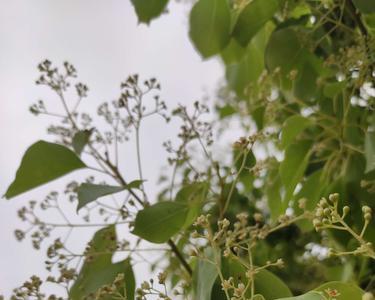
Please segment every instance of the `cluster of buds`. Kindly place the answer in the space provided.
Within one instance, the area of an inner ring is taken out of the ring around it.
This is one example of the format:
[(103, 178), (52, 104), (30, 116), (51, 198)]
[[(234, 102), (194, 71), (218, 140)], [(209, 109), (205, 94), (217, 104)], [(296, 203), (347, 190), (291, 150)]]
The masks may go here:
[[(156, 296), (161, 300), (163, 299), (166, 300), (171, 300), (171, 299), (167, 294), (166, 287), (165, 283), (167, 278), (167, 272), (160, 272), (157, 277), (158, 277), (158, 283), (164, 286), (164, 291), (157, 290), (154, 286), (154, 281), (155, 280), (151, 279), (148, 281), (143, 281), (139, 289), (138, 287), (136, 290), (136, 295), (135, 299), (138, 300), (145, 300), (147, 295)], [(175, 292), (175, 294), (180, 294), (177, 292)]]
[(319, 202), (314, 216), (313, 223), (314, 226), (317, 231), (327, 226), (337, 223), (342, 219), (349, 213), (350, 209), (347, 205), (343, 207), (342, 215), (340, 216), (338, 212), (338, 207), (339, 195), (337, 193), (329, 195), (328, 201), (324, 196)]

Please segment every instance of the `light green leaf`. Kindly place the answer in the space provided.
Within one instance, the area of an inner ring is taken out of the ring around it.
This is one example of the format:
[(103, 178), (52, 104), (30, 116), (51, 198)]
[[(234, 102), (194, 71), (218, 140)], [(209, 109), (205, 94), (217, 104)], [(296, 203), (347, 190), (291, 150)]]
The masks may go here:
[(292, 143), (296, 136), (300, 133), (307, 127), (311, 124), (311, 120), (304, 117), (300, 115), (294, 115), (290, 117), (284, 122), (284, 123), (282, 127), (281, 138), (281, 146), (284, 150), (291, 143)]
[(113, 264), (111, 262), (113, 254), (116, 248), (116, 238), (115, 227), (112, 225), (96, 232), (90, 243), (90, 248), (86, 257), (91, 257), (85, 261), (76, 280), (69, 293), (69, 299), (76, 300), (80, 300), (91, 294), (96, 292), (101, 286), (108, 284), (112, 284), (118, 274), (124, 274), (124, 289), (126, 289), (126, 293), (127, 299), (132, 300), (134, 299), (135, 282), (134, 275), (129, 259)]
[(242, 58), (239, 63), (228, 65), (226, 69), (226, 77), (229, 87), (235, 91), (239, 97), (244, 97), (246, 93), (246, 88), (248, 88), (251, 83), (255, 83), (264, 69), (264, 65), (263, 54), (255, 45), (251, 43), (246, 50), (246, 54)]
[[(216, 265), (211, 263), (206, 260), (198, 259), (197, 265), (194, 271), (193, 280), (195, 295), (195, 299), (204, 300), (211, 300), (211, 294), (213, 286), (218, 275), (218, 273)], [(214, 250), (208, 247), (205, 251), (205, 257), (212, 261), (215, 261)], [(219, 253), (217, 257), (220, 257)]]
[(93, 131), (91, 130), (81, 130), (83, 131), (78, 131), (74, 136), (72, 141), (72, 145), (75, 152), (79, 155), (81, 154), (84, 148), (87, 144)]
[(371, 0), (353, 0), (353, 1), (355, 5), (361, 12), (361, 13), (368, 14), (375, 13), (375, 1)]
[(367, 173), (375, 169), (375, 132), (367, 132), (365, 138), (365, 151), (366, 163), (366, 167), (365, 172)]
[(189, 206), (184, 203), (167, 201), (165, 202), (160, 202), (145, 208), (137, 213), (135, 221), (134, 229), (132, 233), (144, 239), (154, 243), (162, 243), (166, 242), (174, 235), (182, 229), (188, 214)]
[(265, 24), (269, 20), (270, 20), (278, 9), (279, 5), (277, 0), (270, 0), (266, 1), (262, 0), (254, 0), (248, 4), (241, 12), (238, 18), (235, 26), (233, 32), (233, 36), (238, 40), (241, 45), (246, 46), (250, 41)]
[(185, 229), (189, 227), (197, 218), (201, 211), (201, 208), (207, 195), (208, 189), (208, 184), (205, 182), (197, 182), (195, 183), (189, 184), (180, 189), (181, 190), (177, 193), (175, 201), (179, 203), (187, 205), (189, 209), (188, 214), (187, 214), (183, 228)]
[(285, 195), (283, 202), (286, 206), (290, 200), (297, 185), (302, 178), (306, 169), (311, 151), (311, 147), (312, 143), (309, 141), (301, 141), (291, 145), (286, 149), (285, 154), (285, 159), (281, 162), (279, 171), (282, 183), (285, 188)]
[(227, 0), (199, 0), (192, 9), (190, 15), (190, 37), (194, 45), (203, 58), (207, 58), (220, 52), (229, 43), (230, 37), (231, 18), (229, 5)]
[(277, 300), (328, 300), (324, 296), (317, 292), (308, 292), (306, 294), (294, 297), (281, 298), (277, 298)]
[(229, 43), (221, 52), (221, 57), (224, 63), (227, 65), (238, 63), (246, 53), (246, 46), (245, 48), (240, 45), (236, 40), (232, 38)]
[(120, 192), (124, 190), (135, 189), (140, 187), (142, 183), (142, 180), (136, 180), (131, 182), (125, 186), (113, 186), (97, 184), (84, 183), (79, 186), (77, 191), (78, 197), (78, 202), (77, 211), (89, 203), (90, 203), (101, 197), (112, 194)]
[(323, 292), (324, 293), (327, 289), (336, 290), (338, 291), (340, 295), (337, 299), (343, 300), (347, 300), (362, 299), (362, 295), (364, 294), (364, 291), (356, 285), (348, 283), (336, 281), (332, 281), (334, 282), (329, 282), (322, 285), (315, 289), (317, 291)]
[(149, 24), (151, 20), (160, 16), (165, 10), (168, 3), (168, 0), (131, 0), (132, 3), (134, 7), (140, 23), (144, 23)]
[(6, 192), (5, 197), (9, 199), (60, 177), (78, 169), (86, 167), (85, 165), (74, 152), (64, 146), (43, 141), (39, 141), (28, 148), (22, 159), (21, 164), (17, 171), (15, 180), (11, 184)]

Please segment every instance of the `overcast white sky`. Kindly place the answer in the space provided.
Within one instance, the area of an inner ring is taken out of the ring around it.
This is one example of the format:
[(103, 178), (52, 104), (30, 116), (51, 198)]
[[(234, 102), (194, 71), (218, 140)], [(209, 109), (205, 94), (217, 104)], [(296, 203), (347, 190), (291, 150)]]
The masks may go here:
[[(152, 22), (151, 27), (137, 24), (137, 20), (129, 0), (0, 0), (0, 138), (1, 142), (0, 169), (0, 193), (3, 194), (9, 184), (13, 179), (21, 158), (26, 148), (39, 139), (51, 139), (46, 134), (46, 126), (50, 121), (45, 118), (36, 118), (28, 112), (28, 107), (39, 98), (44, 98), (49, 105), (59, 110), (58, 104), (53, 104), (53, 95), (41, 87), (35, 86), (34, 81), (37, 77), (36, 64), (47, 57), (58, 65), (65, 60), (72, 62), (78, 69), (80, 80), (88, 84), (91, 89), (86, 107), (93, 107), (105, 100), (111, 100), (117, 97), (119, 84), (128, 74), (139, 73), (144, 79), (154, 75), (162, 84), (162, 97), (172, 107), (178, 103), (188, 104), (204, 95), (207, 90), (212, 96), (223, 71), (218, 61), (212, 60), (203, 62), (192, 46), (188, 38), (187, 19), (188, 6), (171, 2), (169, 6), (171, 12)], [(32, 274), (42, 272), (44, 256), (30, 248), (30, 242), (17, 243), (14, 238), (13, 231), (18, 225), (16, 210), (31, 198), (40, 198), (52, 188), (58, 189), (69, 179), (61, 179), (46, 188), (36, 189), (28, 194), (8, 201), (0, 198), (0, 294), (9, 295), (12, 288), (20, 284)], [(143, 133), (144, 153), (147, 177), (155, 177), (164, 163), (164, 155), (160, 146), (163, 141), (174, 136), (176, 128), (160, 129), (160, 123), (152, 122), (145, 127)], [(127, 168), (134, 169), (132, 162), (123, 161)]]

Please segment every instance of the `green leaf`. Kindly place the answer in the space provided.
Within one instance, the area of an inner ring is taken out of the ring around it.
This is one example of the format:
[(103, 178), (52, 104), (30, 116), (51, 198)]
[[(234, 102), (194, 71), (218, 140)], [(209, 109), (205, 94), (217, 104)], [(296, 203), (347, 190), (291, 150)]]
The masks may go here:
[(273, 32), (268, 43), (265, 54), (265, 58), (267, 67), (271, 70), (275, 70), (276, 68), (280, 67), (283, 74), (287, 74), (294, 68), (301, 63), (302, 60), (305, 53), (303, 46), (300, 42), (294, 30), (288, 28), (284, 28)]
[(254, 0), (248, 4), (241, 12), (238, 18), (235, 26), (233, 32), (233, 36), (238, 40), (241, 45), (246, 46), (250, 41), (265, 24), (269, 20), (270, 20), (278, 9), (279, 5), (277, 0), (270, 0), (266, 1), (262, 0)]
[(371, 0), (353, 0), (353, 1), (355, 5), (361, 12), (361, 13), (368, 14), (375, 13), (375, 1)]
[[(197, 265), (194, 271), (193, 280), (195, 295), (195, 299), (204, 300), (211, 300), (211, 294), (213, 286), (218, 275), (218, 273), (216, 265), (211, 263), (206, 260), (202, 259), (198, 259)], [(215, 256), (213, 251), (215, 251), (210, 248), (206, 248), (204, 253), (206, 258), (210, 259), (211, 261), (215, 261)], [(220, 257), (219, 253), (217, 257)]]
[(134, 275), (129, 258), (120, 262), (113, 264), (111, 262), (113, 254), (116, 248), (116, 238), (115, 227), (112, 225), (96, 232), (90, 243), (90, 248), (86, 256), (89, 257), (84, 263), (76, 280), (69, 293), (69, 299), (75, 300), (79, 300), (83, 299), (89, 295), (95, 293), (102, 285), (112, 284), (118, 274), (124, 274), (124, 289), (126, 289), (126, 295), (127, 299), (132, 300), (134, 299), (135, 282)]
[(366, 173), (370, 172), (375, 169), (375, 132), (367, 132), (365, 138), (365, 151), (366, 163), (366, 167), (365, 171)]
[(270, 300), (276, 299), (279, 297), (285, 297), (292, 296), (291, 292), (287, 285), (277, 276), (267, 270), (263, 269), (258, 272), (255, 276), (254, 282), (255, 292), (264, 296), (265, 299)]
[(230, 37), (231, 18), (229, 5), (227, 0), (199, 0), (192, 9), (190, 15), (190, 37), (194, 45), (203, 58), (207, 58), (220, 52), (229, 43)]
[(300, 115), (294, 115), (290, 117), (284, 122), (284, 123), (282, 127), (281, 138), (281, 147), (284, 149), (291, 144), (297, 135), (300, 133), (307, 127), (311, 124), (310, 120)]
[(344, 300), (362, 299), (362, 295), (364, 294), (364, 291), (356, 285), (348, 283), (336, 281), (332, 281), (334, 282), (329, 282), (322, 285), (315, 289), (317, 291), (323, 292), (324, 293), (327, 289), (336, 290), (340, 293), (340, 295), (337, 299)]
[(135, 221), (134, 229), (132, 233), (144, 239), (154, 243), (162, 243), (166, 242), (174, 235), (180, 231), (183, 227), (188, 214), (189, 208), (185, 203), (167, 201), (165, 202), (161, 202), (145, 208), (137, 213)]
[(283, 161), (280, 165), (280, 169), (279, 170), (282, 183), (285, 188), (285, 195), (283, 201), (284, 205), (287, 205), (292, 196), (295, 189), (298, 184), (302, 178), (306, 169), (311, 151), (310, 152), (312, 143), (309, 141), (303, 141), (296, 143), (292, 144), (286, 149), (285, 153), (285, 157)]
[[(302, 210), (298, 206), (298, 200), (302, 199), (302, 198), (306, 199), (305, 209), (312, 212), (315, 208), (319, 200), (323, 190), (325, 184), (322, 179), (322, 169), (319, 170), (310, 175), (303, 184), (302, 188), (297, 194), (294, 199), (295, 199), (294, 204), (294, 208), (295, 212), (299, 212), (302, 213)], [(304, 231), (308, 231), (313, 229), (312, 221), (308, 220), (302, 220), (297, 223), (300, 228)], [(298, 213), (295, 214), (298, 215)]]
[(74, 152), (64, 146), (43, 141), (39, 141), (28, 148), (22, 159), (21, 164), (16, 173), (16, 177), (6, 192), (5, 197), (9, 199), (48, 182), (67, 174), (75, 170), (86, 167), (86, 166)]
[(136, 180), (131, 182), (125, 186), (113, 186), (96, 184), (84, 183), (79, 186), (77, 191), (78, 197), (78, 202), (77, 211), (89, 203), (93, 202), (98, 198), (108, 195), (120, 192), (124, 190), (139, 188), (142, 184), (142, 180)]
[(132, 3), (134, 7), (140, 23), (144, 23), (149, 24), (151, 20), (160, 16), (165, 10), (168, 3), (168, 0), (131, 0)]
[(235, 39), (231, 39), (229, 43), (221, 52), (221, 57), (224, 63), (227, 65), (238, 63), (246, 53), (246, 48), (242, 47)]
[(285, 212), (285, 210), (280, 193), (281, 187), (281, 181), (278, 169), (270, 169), (267, 182), (265, 191), (267, 198), (267, 203), (270, 210), (272, 220), (275, 221), (277, 220), (279, 216)]
[(246, 88), (248, 88), (251, 83), (254, 84), (257, 80), (264, 69), (264, 65), (263, 54), (252, 42), (246, 50), (246, 54), (242, 58), (239, 63), (235, 64), (228, 65), (226, 69), (226, 77), (229, 87), (235, 91), (239, 97), (245, 97), (246, 92)]
[(201, 212), (201, 208), (207, 195), (208, 189), (208, 184), (205, 182), (198, 182), (186, 185), (180, 189), (176, 196), (175, 201), (179, 203), (187, 205), (189, 209), (188, 214), (187, 214), (183, 228), (186, 229), (196, 220), (198, 216)]
[(327, 300), (326, 298), (319, 293), (317, 292), (308, 292), (306, 294), (294, 297), (281, 298), (277, 298), (277, 300)]
[(94, 130), (81, 130), (83, 131), (78, 131), (74, 136), (72, 140), (72, 145), (75, 152), (79, 155), (81, 154), (84, 148), (87, 144), (93, 131)]

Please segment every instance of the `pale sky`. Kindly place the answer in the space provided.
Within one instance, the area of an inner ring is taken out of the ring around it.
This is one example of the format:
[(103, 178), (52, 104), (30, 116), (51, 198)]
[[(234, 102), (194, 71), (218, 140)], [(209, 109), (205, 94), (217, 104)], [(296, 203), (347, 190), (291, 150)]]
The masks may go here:
[[(203, 62), (190, 43), (187, 29), (189, 5), (179, 4), (172, 1), (169, 6), (170, 13), (152, 22), (151, 26), (139, 25), (129, 0), (0, 0), (1, 9), (0, 14), (0, 137), (1, 141), (0, 170), (0, 193), (3, 194), (13, 178), (22, 156), (27, 147), (39, 139), (52, 139), (45, 132), (50, 119), (42, 117), (36, 118), (28, 112), (28, 107), (38, 99), (42, 98), (52, 108), (60, 109), (52, 94), (44, 88), (36, 86), (34, 82), (37, 76), (36, 65), (46, 57), (59, 65), (66, 59), (77, 67), (80, 80), (90, 86), (89, 100), (82, 107), (91, 108), (104, 101), (115, 99), (119, 93), (119, 83), (130, 74), (139, 73), (142, 78), (156, 76), (162, 85), (161, 96), (171, 108), (179, 103), (188, 104), (208, 94), (212, 96), (223, 72), (218, 60), (211, 60)], [(0, 199), (0, 293), (7, 297), (12, 289), (26, 280), (33, 274), (44, 273), (44, 254), (35, 251), (31, 248), (29, 239), (21, 244), (14, 239), (13, 230), (20, 226), (16, 215), (17, 209), (31, 199), (41, 199), (49, 190), (62, 188), (69, 180), (73, 179), (74, 175), (57, 181), (46, 187), (36, 189), (29, 193), (10, 200)], [(165, 156), (160, 144), (165, 140), (173, 137), (178, 128), (160, 127), (162, 123), (152, 120), (145, 127), (142, 133), (144, 163), (151, 190), (155, 190), (155, 182), (160, 169), (165, 163)], [(130, 180), (135, 167), (134, 160), (127, 161), (125, 157), (122, 161)], [(83, 244), (91, 237), (87, 235), (79, 238)], [(134, 154), (130, 149), (124, 156), (128, 157)]]

